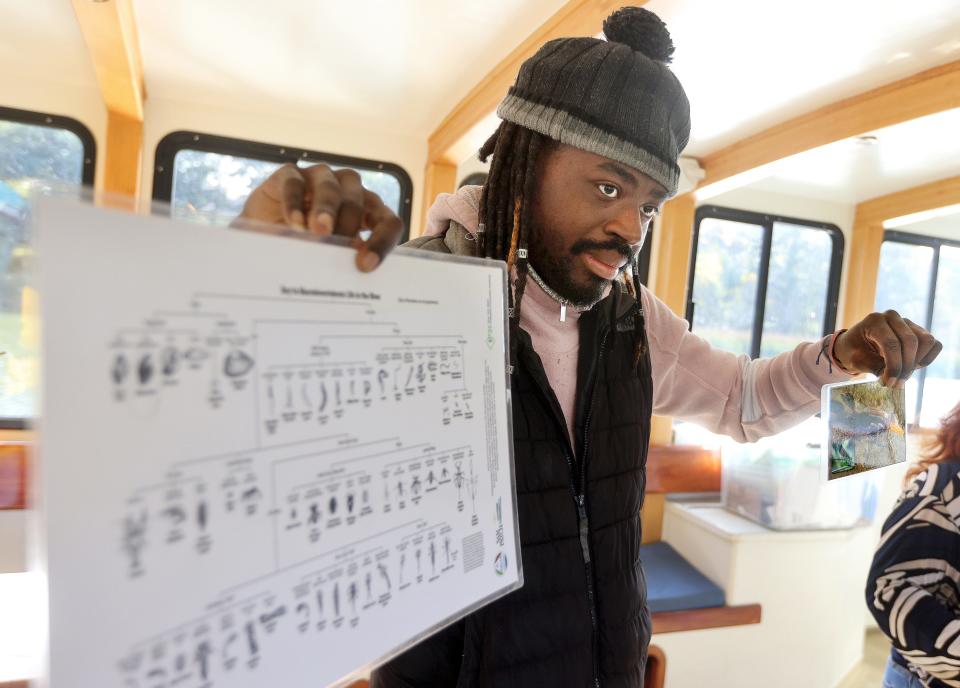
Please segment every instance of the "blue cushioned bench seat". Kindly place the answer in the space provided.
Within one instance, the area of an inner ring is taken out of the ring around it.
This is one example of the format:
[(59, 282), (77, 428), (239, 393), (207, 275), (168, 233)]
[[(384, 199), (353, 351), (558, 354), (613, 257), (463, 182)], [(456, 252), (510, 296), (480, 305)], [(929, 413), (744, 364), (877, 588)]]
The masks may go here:
[(654, 613), (725, 606), (725, 593), (689, 563), (668, 544), (663, 541), (640, 546), (640, 554), (647, 580), (649, 610)]

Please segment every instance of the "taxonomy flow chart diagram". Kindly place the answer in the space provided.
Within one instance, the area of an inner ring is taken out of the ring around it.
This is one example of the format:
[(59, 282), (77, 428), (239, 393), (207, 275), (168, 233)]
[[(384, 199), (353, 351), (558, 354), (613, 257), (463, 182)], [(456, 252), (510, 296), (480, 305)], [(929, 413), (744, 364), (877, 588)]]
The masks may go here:
[(44, 339), (44, 401), (42, 414), (41, 559), (49, 585), (50, 641), (49, 679), (54, 688), (79, 685), (199, 688), (205, 686), (324, 685), (394, 653), (425, 635), (521, 584), (513, 485), (504, 327), (504, 272), (501, 266), (397, 254), (371, 275), (354, 270), (352, 250), (337, 246), (133, 216), (52, 200), (41, 207), (37, 226)]

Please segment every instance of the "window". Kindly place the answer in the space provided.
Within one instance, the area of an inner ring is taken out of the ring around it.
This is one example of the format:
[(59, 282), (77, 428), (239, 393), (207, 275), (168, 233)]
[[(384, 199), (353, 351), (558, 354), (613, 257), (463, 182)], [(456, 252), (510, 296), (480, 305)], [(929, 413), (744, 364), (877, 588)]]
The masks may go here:
[(960, 314), (953, 300), (960, 291), (960, 242), (902, 232), (886, 231), (881, 249), (875, 304), (877, 311), (892, 309), (934, 333), (944, 346), (940, 356), (929, 368), (918, 371), (907, 384), (908, 422), (927, 427), (936, 427), (942, 417), (960, 401)]
[(225, 226), (239, 214), (249, 193), (279, 167), (287, 163), (306, 165), (323, 162), (335, 169), (350, 167), (360, 173), (364, 186), (377, 194), (403, 220), (405, 228), (402, 241), (408, 239), (412, 196), (412, 181), (404, 169), (394, 164), (190, 132), (179, 131), (168, 135), (157, 145), (152, 199), (169, 203), (172, 217)]
[(835, 325), (843, 242), (842, 232), (832, 225), (704, 205), (697, 211), (686, 314), (692, 330), (719, 348), (755, 358), (772, 356), (791, 349), (801, 342), (816, 339), (833, 330)]
[(32, 250), (30, 245), (28, 196), (32, 192), (49, 188), (76, 190), (92, 184), (95, 165), (95, 142), (89, 130), (77, 121), (69, 118), (0, 107), (0, 428), (23, 428), (26, 420), (35, 414), (38, 362), (36, 354), (38, 332), (35, 314), (36, 296), (28, 281)]

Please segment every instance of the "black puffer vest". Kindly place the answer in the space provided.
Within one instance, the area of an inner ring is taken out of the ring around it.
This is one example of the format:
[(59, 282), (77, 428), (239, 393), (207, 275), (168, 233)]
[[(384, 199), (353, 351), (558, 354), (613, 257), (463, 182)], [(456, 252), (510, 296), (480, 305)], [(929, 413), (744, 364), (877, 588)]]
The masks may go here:
[(641, 688), (651, 627), (646, 604), (646, 585), (639, 555), (641, 536), (640, 509), (645, 489), (645, 468), (652, 404), (652, 383), (648, 351), (644, 341), (643, 355), (636, 361), (634, 318), (643, 316), (635, 300), (616, 287), (611, 295), (581, 317), (576, 410), (576, 451), (571, 447), (562, 413), (528, 335), (521, 330), (517, 365), (512, 382), (513, 429), (524, 586), (411, 649), (374, 673), (374, 687), (453, 686), (460, 688), (515, 686), (628, 687)]

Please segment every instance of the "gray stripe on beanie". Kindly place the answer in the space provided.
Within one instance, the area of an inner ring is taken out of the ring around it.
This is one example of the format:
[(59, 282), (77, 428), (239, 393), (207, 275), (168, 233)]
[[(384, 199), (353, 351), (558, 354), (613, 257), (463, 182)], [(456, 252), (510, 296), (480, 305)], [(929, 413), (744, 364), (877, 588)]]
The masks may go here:
[(515, 95), (507, 95), (497, 109), (497, 115), (505, 120), (532, 130), (565, 144), (623, 163), (645, 174), (663, 186), (671, 196), (677, 192), (680, 171), (678, 167), (667, 163), (646, 150), (586, 122), (569, 113), (552, 107), (531, 102)]

